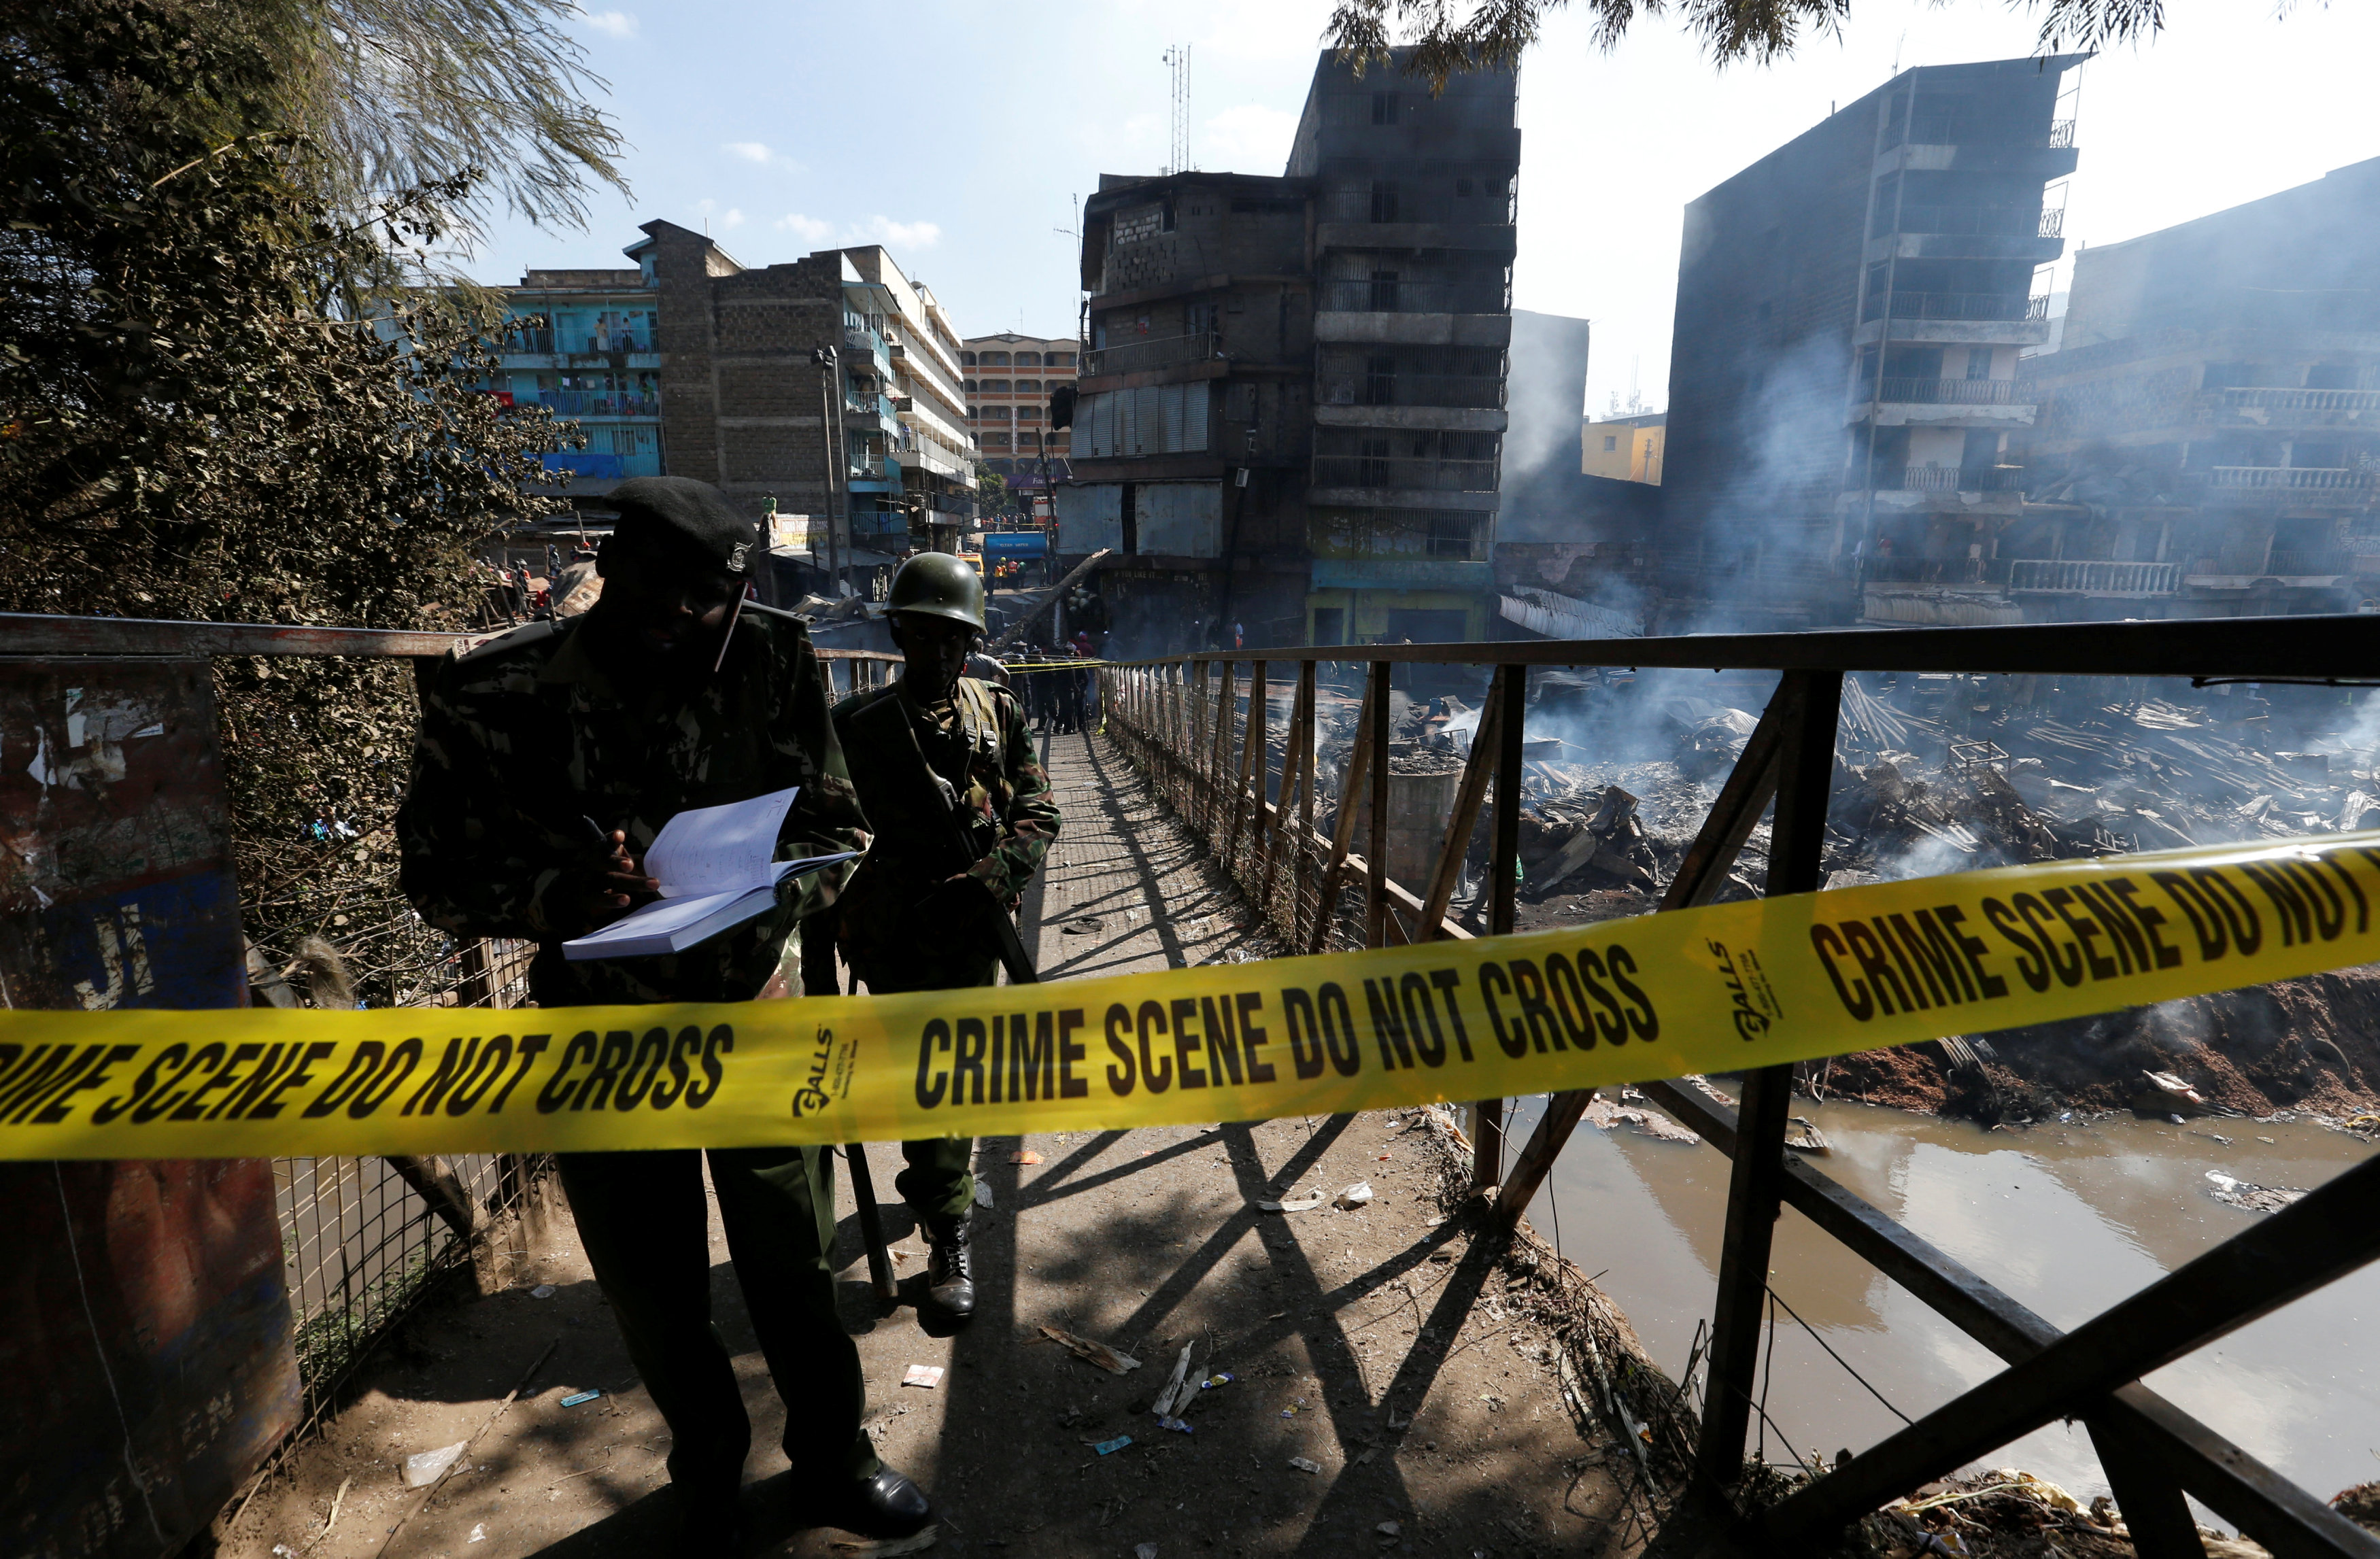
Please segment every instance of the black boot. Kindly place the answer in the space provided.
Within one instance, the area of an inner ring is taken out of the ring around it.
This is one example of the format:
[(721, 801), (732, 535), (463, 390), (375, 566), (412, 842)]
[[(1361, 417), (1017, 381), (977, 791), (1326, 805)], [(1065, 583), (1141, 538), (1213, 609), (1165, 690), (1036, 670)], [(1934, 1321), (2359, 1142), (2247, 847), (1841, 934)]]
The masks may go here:
[(967, 1214), (930, 1215), (924, 1220), (929, 1245), (928, 1299), (947, 1319), (961, 1323), (972, 1318), (974, 1296), (970, 1262), (968, 1217)]
[(820, 1493), (808, 1502), (804, 1515), (810, 1520), (879, 1541), (912, 1537), (931, 1522), (934, 1516), (925, 1493), (905, 1475), (886, 1466), (868, 1480), (856, 1480)]

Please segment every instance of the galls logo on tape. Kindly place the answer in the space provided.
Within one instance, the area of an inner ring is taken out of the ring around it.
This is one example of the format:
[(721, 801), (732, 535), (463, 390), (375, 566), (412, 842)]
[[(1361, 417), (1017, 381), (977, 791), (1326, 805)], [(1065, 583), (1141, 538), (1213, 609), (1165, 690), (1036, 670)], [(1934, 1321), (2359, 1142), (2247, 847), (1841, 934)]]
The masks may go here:
[(791, 1103), (792, 1115), (797, 1119), (822, 1113), (832, 1106), (848, 1097), (856, 1070), (856, 1040), (837, 1041), (832, 1028), (821, 1024), (818, 1029), (803, 1084), (795, 1092)]
[(1731, 950), (1726, 944), (1716, 939), (1706, 941), (1730, 997), (1731, 1020), (1738, 1036), (1748, 1043), (1765, 1036), (1774, 1022), (1782, 1018), (1782, 1007), (1755, 951), (1748, 946)]

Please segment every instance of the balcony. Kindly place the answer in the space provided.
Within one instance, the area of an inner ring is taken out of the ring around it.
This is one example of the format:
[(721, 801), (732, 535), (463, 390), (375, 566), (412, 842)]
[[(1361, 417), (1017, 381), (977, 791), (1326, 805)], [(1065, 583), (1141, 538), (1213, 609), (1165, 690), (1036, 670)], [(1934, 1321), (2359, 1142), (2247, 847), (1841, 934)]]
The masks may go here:
[(2380, 420), (2380, 390), (2344, 390), (2288, 387), (2234, 387), (2202, 391), (2198, 405), (2211, 417), (2232, 419), (2260, 427), (2337, 426)]
[(1501, 375), (1464, 375), (1397, 372), (1377, 373), (1365, 369), (1318, 373), (1316, 393), (1317, 405), (1345, 406), (1411, 406), (1501, 408), (1505, 403), (1505, 384)]
[[(1988, 322), (2045, 321), (2047, 318), (2048, 294), (2027, 296), (1994, 293), (1946, 293), (1894, 291), (1888, 301), (1893, 320), (1984, 321)], [(1884, 296), (1871, 295), (1862, 317), (1864, 323), (1881, 319), (1888, 303)]]
[(844, 407), (847, 415), (877, 417), (887, 423), (893, 422), (895, 416), (895, 404), (891, 397), (875, 393), (846, 390), (844, 396)]
[(1924, 405), (1990, 406), (2035, 404), (2034, 386), (2029, 381), (1985, 379), (1930, 379), (1888, 377), (1883, 380), (1875, 399), (1888, 403)]
[(2075, 120), (2053, 120), (2047, 127), (2016, 127), (1950, 115), (1917, 115), (1904, 126), (1898, 118), (1888, 125), (1881, 146), (1887, 151), (1903, 144), (2004, 147), (2018, 149), (2071, 149), (2075, 141)]
[(1313, 462), (1313, 485), (1318, 488), (1361, 488), (1476, 492), (1493, 492), (1497, 487), (1498, 462), (1493, 459), (1461, 459), (1428, 456), (1318, 455)]
[(1208, 329), (1168, 337), (1140, 338), (1092, 350), (1086, 355), (1085, 377), (1149, 371), (1185, 364), (1217, 359), (1222, 356), (1220, 332)]
[(1894, 231), (1908, 235), (1989, 236), (1996, 236), (2054, 238), (2062, 236), (2063, 209), (2046, 211), (2032, 205), (2011, 207), (1904, 205), (1895, 221), (1893, 212), (1878, 209), (1876, 236)]
[(537, 400), (559, 417), (658, 417), (661, 413), (658, 394), (607, 392), (542, 391)]
[(1517, 220), (1516, 193), (1510, 188), (1500, 193), (1478, 193), (1467, 197), (1446, 188), (1425, 189), (1378, 187), (1328, 191), (1320, 198), (1318, 221), (1328, 224), (1405, 224), (1510, 225)]
[(2215, 466), (2209, 470), (2181, 473), (2184, 483), (2228, 496), (2267, 496), (2277, 499), (2334, 495), (2343, 498), (2370, 491), (2375, 484), (2375, 474), (2370, 469), (2345, 467)]
[(2352, 573), (2362, 560), (2355, 555), (2335, 550), (2276, 550), (2269, 554), (2263, 574), (2284, 577), (2328, 576)]
[(1872, 485), (1875, 491), (1973, 492), (2014, 492), (2022, 491), (2025, 468), (2020, 466), (1959, 467), (1926, 465), (1878, 468)]
[(2005, 559), (2008, 589), (2012, 593), (2047, 593), (2128, 597), (2152, 597), (2176, 594), (2181, 584), (2182, 569), (2180, 563), (2093, 560)]
[(1383, 279), (1328, 280), (1319, 284), (1317, 306), (1319, 310), (1361, 313), (1503, 314), (1509, 309), (1509, 289), (1502, 284)]

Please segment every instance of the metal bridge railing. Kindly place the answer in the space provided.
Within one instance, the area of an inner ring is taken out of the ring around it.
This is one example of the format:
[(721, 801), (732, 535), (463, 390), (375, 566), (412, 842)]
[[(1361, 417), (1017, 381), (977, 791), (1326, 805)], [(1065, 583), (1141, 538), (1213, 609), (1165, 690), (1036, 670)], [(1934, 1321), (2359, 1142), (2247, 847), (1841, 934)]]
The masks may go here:
[[(1264, 913), (1308, 951), (1341, 937), (1372, 947), (1469, 937), (1445, 915), (1483, 804), (1493, 802), (1486, 925), (1492, 935), (1513, 929), (1527, 680), (1532, 667), (1735, 669), (1782, 672), (1777, 690), (1660, 902), (1665, 911), (1714, 900), (1757, 823), (1774, 805), (1767, 893), (1818, 888), (1843, 675), (1850, 671), (2380, 680), (2380, 618), (2289, 617), (1427, 646), (1392, 645), (1196, 654), (1116, 667), (1102, 672), (1106, 730)], [(2205, 1559), (2186, 1492), (2285, 1559), (2346, 1554), (2380, 1559), (2380, 1540), (2141, 1384), (2142, 1377), (2380, 1256), (2380, 1224), (2367, 1210), (2380, 1189), (2380, 1158), (2363, 1164), (2069, 1333), (2061, 1331), (1874, 1205), (1785, 1151), (1791, 1067), (1750, 1070), (1736, 1111), (1680, 1082), (1649, 1082), (1644, 1091), (1733, 1160), (1710, 1340), (1696, 1481), (1708, 1492), (1742, 1475), (1775, 1221), (1788, 1203), (2004, 1360), (2009, 1369), (1749, 1517), (1760, 1547), (1815, 1551), (1849, 1522), (2055, 1420), (2082, 1420), (2143, 1559)], [(1398, 884), (1386, 874), (1390, 678), (1395, 665), (1494, 667), (1490, 691), (1426, 884)], [(1545, 1179), (1593, 1094), (1556, 1094), (1497, 1189), (1504, 1101), (1475, 1106), (1475, 1185), (1493, 1191), (1496, 1226), (1510, 1232)], [(1364, 664), (1364, 700), (1328, 836), (1317, 830), (1319, 667)], [(1286, 668), (1294, 681), (1279, 765), (1269, 757), (1273, 681)], [(1357, 796), (1369, 798), (1364, 853), (1354, 853)], [(1251, 668), (1245, 722), (1234, 689), (1243, 662)], [(1360, 898), (1361, 916), (1334, 913), (1345, 891)]]

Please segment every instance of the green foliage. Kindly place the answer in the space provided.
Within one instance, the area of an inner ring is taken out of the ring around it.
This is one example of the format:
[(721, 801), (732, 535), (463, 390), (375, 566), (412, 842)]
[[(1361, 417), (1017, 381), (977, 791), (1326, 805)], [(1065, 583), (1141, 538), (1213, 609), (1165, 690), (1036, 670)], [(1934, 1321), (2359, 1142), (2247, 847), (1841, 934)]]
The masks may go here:
[[(475, 549), (496, 531), (550, 507), (526, 491), (560, 431), (541, 409), (507, 410), (474, 388), (494, 365), (468, 311), (395, 297), (357, 311), (352, 283), (397, 266), (401, 246), (435, 239), (438, 211), (468, 194), (465, 178), (388, 199), (361, 223), (343, 216), (317, 186), (310, 146), (276, 120), (271, 60), (214, 8), (158, 0), (68, 0), (9, 9), (0, 34), (0, 610), (430, 629), (467, 627), (480, 598)], [(409, 667), (383, 661), (220, 661), (217, 669), (235, 828), (251, 936), (280, 948), (314, 930), (351, 952), (368, 914), (400, 942), (384, 830), (402, 790), (414, 712)], [(365, 970), (368, 999), (390, 1000), (395, 975), (374, 982)]]
[[(1361, 71), (1391, 63), (1391, 47), (1411, 49), (1404, 71), (1441, 91), (1450, 76), (1475, 70), (1516, 68), (1528, 47), (1537, 42), (1544, 17), (1569, 0), (1475, 0), (1464, 6), (1443, 0), (1339, 0), (1325, 29), (1325, 43)], [(1614, 47), (1638, 16), (1663, 18), (1674, 11), (1717, 63), (1771, 63), (1790, 54), (1808, 36), (1835, 37), (1850, 15), (1850, 0), (1585, 0), (1601, 48)], [(2046, 0), (2036, 46), (2046, 54), (2068, 44), (2088, 47), (2146, 39), (2164, 28), (2163, 0)]]

